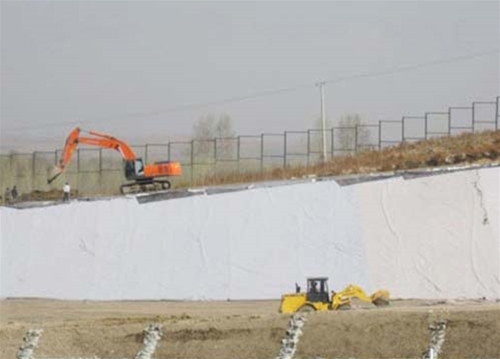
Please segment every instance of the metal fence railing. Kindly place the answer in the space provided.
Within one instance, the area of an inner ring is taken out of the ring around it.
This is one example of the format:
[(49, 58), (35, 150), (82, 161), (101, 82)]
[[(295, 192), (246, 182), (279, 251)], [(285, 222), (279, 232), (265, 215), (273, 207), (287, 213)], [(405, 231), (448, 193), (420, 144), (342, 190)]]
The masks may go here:
[[(173, 180), (174, 184), (181, 182), (188, 185), (209, 175), (215, 176), (231, 173), (241, 173), (266, 170), (278, 167), (307, 166), (317, 163), (323, 159), (323, 131), (319, 129), (309, 129), (304, 131), (285, 131), (281, 133), (263, 133), (259, 135), (241, 135), (228, 138), (217, 138), (205, 140), (175, 141), (164, 143), (151, 143), (139, 146), (133, 146), (134, 151), (147, 162), (162, 161), (179, 161), (183, 168), (184, 175)], [(468, 107), (449, 107), (447, 111), (435, 112), (427, 112), (420, 116), (404, 116), (399, 120), (379, 120), (377, 124), (356, 125), (349, 127), (333, 127), (326, 130), (326, 140), (327, 156), (332, 157), (355, 153), (366, 150), (377, 150), (404, 142), (410, 142), (442, 136), (450, 136), (465, 132), (473, 132), (487, 130), (498, 130), (500, 97), (496, 97), (496, 101), (474, 102)], [(80, 148), (59, 182), (55, 182), (53, 188), (60, 188), (61, 180), (69, 181), (80, 194), (114, 194), (124, 180), (121, 157), (116, 151), (91, 148)], [(39, 151), (29, 153), (12, 153), (8, 155), (0, 155), (0, 189), (15, 185), (22, 192), (51, 189), (46, 182), (53, 168), (60, 158), (61, 150), (45, 152)]]

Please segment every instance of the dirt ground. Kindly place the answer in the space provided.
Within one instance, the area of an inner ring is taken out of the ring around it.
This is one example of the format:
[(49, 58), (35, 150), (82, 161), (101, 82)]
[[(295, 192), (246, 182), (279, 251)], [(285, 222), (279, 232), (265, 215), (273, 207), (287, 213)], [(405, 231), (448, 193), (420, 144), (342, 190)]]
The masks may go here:
[[(134, 358), (141, 346), (143, 330), (148, 323), (160, 323), (163, 327), (164, 335), (154, 356), (158, 358), (198, 359), (275, 358), (278, 354), (290, 317), (278, 313), (279, 301), (185, 302), (157, 301), (117, 302), (63, 301), (39, 299), (9, 299), (0, 301), (0, 358), (14, 358), (26, 330), (30, 328), (44, 328), (39, 347), (35, 353), (37, 358), (80, 356), (90, 357), (95, 356), (113, 358)], [(310, 358), (317, 356), (328, 358), (418, 358), (428, 345), (429, 339), (428, 325), (434, 321), (444, 319), (449, 322), (441, 358), (500, 358), (500, 303), (484, 301), (453, 302), (407, 301), (393, 301), (389, 307), (378, 308), (356, 304), (352, 310), (332, 312), (319, 312), (308, 314), (295, 358)]]

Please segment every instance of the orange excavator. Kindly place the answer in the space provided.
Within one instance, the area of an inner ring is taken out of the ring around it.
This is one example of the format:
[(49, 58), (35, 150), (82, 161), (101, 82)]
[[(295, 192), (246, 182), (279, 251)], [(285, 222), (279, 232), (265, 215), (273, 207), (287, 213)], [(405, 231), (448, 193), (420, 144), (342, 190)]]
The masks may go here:
[(179, 176), (183, 173), (179, 162), (174, 162), (166, 161), (149, 164), (144, 164), (142, 159), (137, 157), (134, 152), (127, 143), (108, 135), (90, 131), (88, 133), (91, 137), (85, 137), (80, 135), (83, 131), (78, 127), (73, 129), (67, 138), (60, 162), (56, 169), (56, 174), (47, 180), (49, 184), (55, 180), (64, 170), (69, 163), (76, 148), (80, 143), (105, 148), (113, 149), (119, 152), (123, 158), (124, 170), (126, 179), (133, 182), (123, 184), (120, 188), (121, 194), (144, 192), (153, 190), (170, 189), (171, 183), (167, 180), (161, 180), (156, 178), (160, 177)]

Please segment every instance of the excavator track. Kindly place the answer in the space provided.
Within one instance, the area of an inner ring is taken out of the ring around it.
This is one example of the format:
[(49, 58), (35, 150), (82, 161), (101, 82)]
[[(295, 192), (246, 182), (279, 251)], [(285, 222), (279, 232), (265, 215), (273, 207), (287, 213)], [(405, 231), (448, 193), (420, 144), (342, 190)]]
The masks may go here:
[(134, 194), (154, 192), (170, 189), (171, 183), (167, 180), (153, 180), (145, 182), (136, 182), (125, 184), (120, 186), (120, 190), (123, 195), (128, 194)]

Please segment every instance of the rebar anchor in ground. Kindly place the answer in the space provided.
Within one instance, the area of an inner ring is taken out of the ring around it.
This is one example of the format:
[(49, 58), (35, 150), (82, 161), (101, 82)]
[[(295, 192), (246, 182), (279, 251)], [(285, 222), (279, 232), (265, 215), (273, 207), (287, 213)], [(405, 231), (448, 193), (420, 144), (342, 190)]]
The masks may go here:
[(160, 325), (156, 324), (151, 324), (144, 329), (145, 337), (144, 335), (143, 346), (134, 359), (150, 359), (153, 353), (155, 352), (157, 344), (163, 335)]
[(286, 337), (282, 341), (282, 347), (280, 351), (279, 356), (275, 359), (292, 359), (295, 353), (299, 341), (299, 337), (302, 333), (301, 329), (305, 323), (305, 317), (299, 314), (294, 314), (290, 320), (289, 327), (286, 333)]
[(429, 329), (431, 332), (431, 337), (428, 349), (422, 354), (422, 359), (438, 359), (438, 355), (441, 353), (441, 349), (444, 342), (446, 326), (447, 322), (444, 320), (438, 322), (434, 325), (429, 325)]
[(24, 343), (19, 349), (16, 355), (16, 359), (33, 359), (32, 355), (35, 349), (37, 348), (40, 337), (43, 330), (41, 329), (29, 329), (23, 338)]

